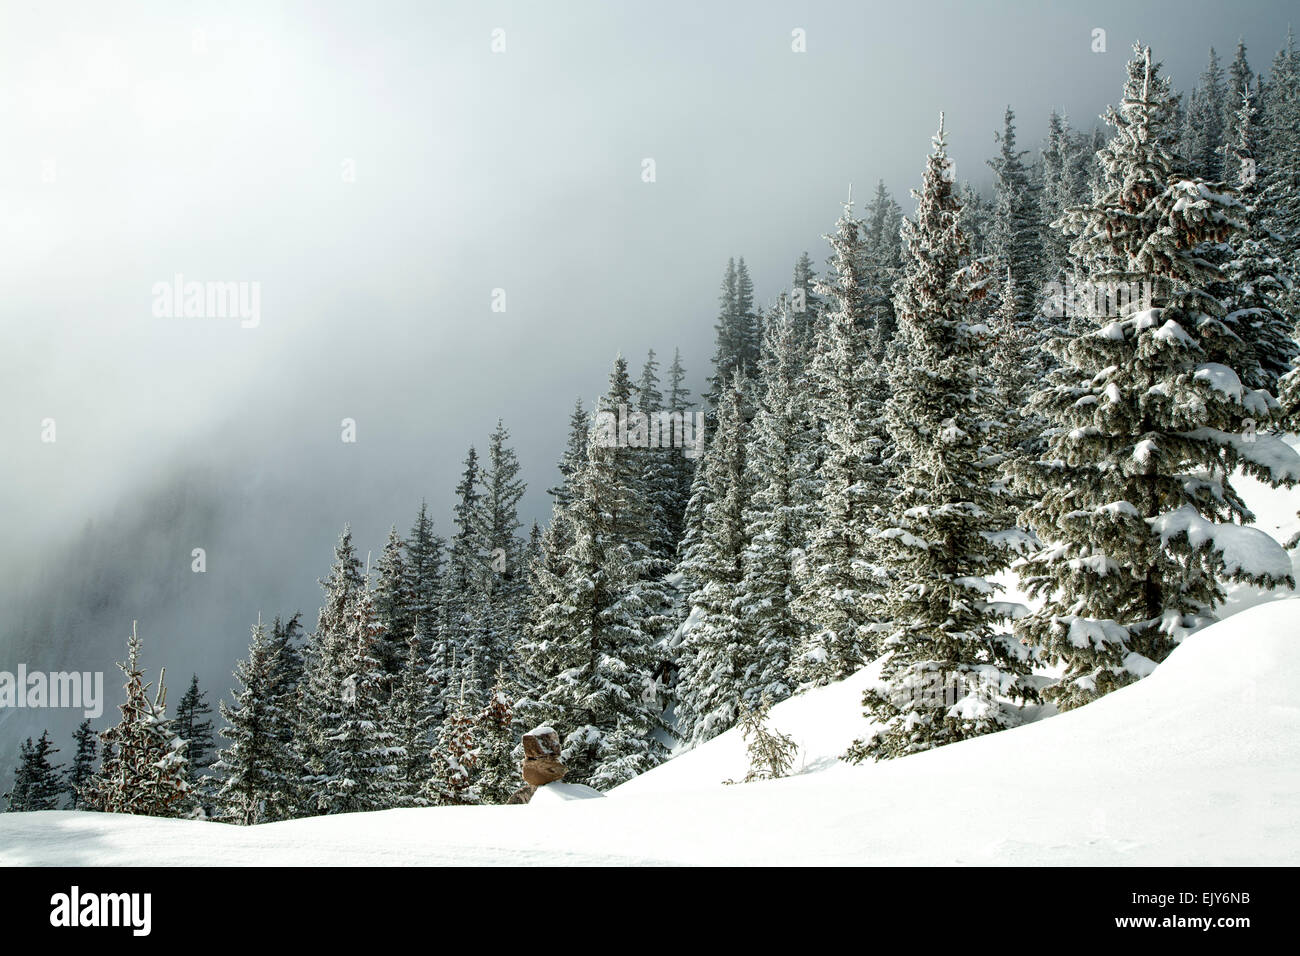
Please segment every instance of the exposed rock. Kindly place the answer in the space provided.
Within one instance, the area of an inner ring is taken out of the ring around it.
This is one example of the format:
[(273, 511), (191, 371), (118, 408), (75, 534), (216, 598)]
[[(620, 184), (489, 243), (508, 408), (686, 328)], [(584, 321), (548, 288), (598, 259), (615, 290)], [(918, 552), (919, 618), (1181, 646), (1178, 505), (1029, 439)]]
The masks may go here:
[(558, 733), (550, 727), (540, 727), (523, 736), (524, 758), (522, 762), (522, 774), (525, 781), (536, 788), (561, 779), (567, 774), (568, 769), (560, 760), (561, 745)]
[(568, 768), (560, 761), (561, 743), (558, 733), (550, 726), (540, 726), (522, 737), (524, 756), (521, 766), (522, 775), (526, 783), (508, 799), (507, 804), (527, 804), (539, 787), (562, 779), (567, 773)]
[(510, 796), (506, 803), (509, 805), (526, 804), (530, 802), (531, 798), (538, 788), (530, 784), (526, 784)]

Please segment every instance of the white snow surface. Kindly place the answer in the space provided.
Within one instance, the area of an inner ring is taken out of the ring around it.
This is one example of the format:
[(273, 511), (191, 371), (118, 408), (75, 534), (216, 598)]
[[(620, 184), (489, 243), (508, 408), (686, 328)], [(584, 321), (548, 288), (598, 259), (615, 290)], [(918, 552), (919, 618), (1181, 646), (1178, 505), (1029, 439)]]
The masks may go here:
[(1300, 599), (1263, 603), (1189, 637), (1150, 677), (1077, 710), (930, 752), (882, 763), (850, 766), (836, 758), (865, 726), (858, 699), (872, 667), (842, 683), (808, 693), (773, 707), (771, 722), (801, 745), (797, 775), (783, 780), (727, 786), (722, 781), (745, 773), (744, 743), (734, 730), (609, 793), (608, 799), (567, 799), (561, 789), (536, 805), (415, 809), (316, 818), (252, 827), (67, 811), (0, 815), (0, 865), (261, 864), (322, 865), (371, 864), (1280, 864), (1300, 864), (1300, 706)]
[(605, 794), (591, 787), (580, 784), (568, 784), (560, 782), (553, 782), (538, 788), (530, 799), (530, 806), (562, 803), (571, 801), (604, 798)]

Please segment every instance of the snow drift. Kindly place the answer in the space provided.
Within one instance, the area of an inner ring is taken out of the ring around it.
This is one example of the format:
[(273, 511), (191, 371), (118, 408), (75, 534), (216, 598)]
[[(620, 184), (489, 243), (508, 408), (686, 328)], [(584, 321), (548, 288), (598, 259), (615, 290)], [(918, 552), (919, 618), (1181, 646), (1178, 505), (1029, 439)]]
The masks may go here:
[(775, 706), (771, 722), (801, 744), (800, 774), (780, 781), (724, 786), (745, 773), (744, 743), (734, 730), (597, 799), (543, 799), (537, 805), (400, 810), (293, 821), (252, 828), (77, 812), (0, 814), (0, 864), (246, 864), (1212, 864), (1300, 864), (1300, 599), (1259, 604), (1190, 637), (1149, 678), (1072, 712), (905, 759), (854, 767), (835, 759), (865, 727), (857, 696), (871, 668), (846, 681)]

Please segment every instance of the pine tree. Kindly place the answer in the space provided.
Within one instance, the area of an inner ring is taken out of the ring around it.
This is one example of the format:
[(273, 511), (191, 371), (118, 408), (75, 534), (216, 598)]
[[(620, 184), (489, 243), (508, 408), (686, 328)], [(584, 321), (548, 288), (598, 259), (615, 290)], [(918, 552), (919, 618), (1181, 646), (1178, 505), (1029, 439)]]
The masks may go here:
[[(1114, 134), (1099, 156), (1104, 173), (1088, 206), (1071, 209), (1059, 224), (1071, 242), (1075, 271), (1095, 285), (1146, 283), (1149, 294), (1112, 316), (1084, 307), (1078, 333), (1057, 348), (1062, 367), (1034, 399), (1050, 422), (1047, 451), (1019, 471), (1036, 502), (1028, 511), (1029, 524), (1050, 544), (1028, 560), (1021, 576), (1030, 595), (1044, 598), (1043, 608), (1019, 622), (1018, 631), (1065, 667), (1064, 678), (1046, 695), (1062, 707), (1076, 706), (1143, 676), (1188, 633), (1211, 620), (1228, 579), (1272, 586), (1290, 580), (1289, 562), (1268, 535), (1232, 524), (1252, 517), (1229, 479), (1237, 466), (1273, 482), (1300, 479), (1300, 460), (1276, 438), (1246, 439), (1245, 418), (1268, 419), (1278, 408), (1272, 395), (1243, 386), (1239, 373), (1225, 362), (1240, 340), (1224, 321), (1224, 271), (1204, 253), (1232, 240), (1241, 206), (1228, 189), (1185, 177), (1170, 149), (1175, 97), (1147, 48), (1137, 46), (1120, 106), (1106, 113)], [(1266, 560), (1240, 560), (1242, 547)]]
[(80, 809), (82, 805), (81, 793), (93, 775), (98, 754), (98, 737), (91, 728), (89, 719), (83, 719), (74, 734), (75, 750), (67, 781), (70, 798), (70, 809)]
[(843, 679), (863, 665), (874, 648), (874, 606), (878, 597), (875, 556), (869, 540), (888, 486), (883, 459), (884, 441), (881, 426), (882, 370), (872, 352), (872, 322), (865, 264), (862, 223), (853, 216), (851, 201), (846, 203), (834, 236), (826, 236), (832, 247), (831, 272), (818, 289), (827, 302), (810, 387), (825, 443), (823, 460), (816, 464), (822, 481), (818, 508), (822, 518), (809, 543), (796, 609), (806, 633), (792, 666), (792, 677), (799, 683), (824, 684)]
[[(994, 628), (1010, 609), (991, 600), (998, 587), (988, 579), (1009, 564), (1008, 529), (1011, 517), (998, 489), (997, 459), (987, 442), (994, 429), (987, 328), (976, 320), (967, 242), (960, 228), (960, 209), (947, 175), (948, 161), (942, 118), (925, 171), (915, 219), (904, 221), (904, 273), (896, 292), (902, 358), (890, 370), (891, 394), (884, 413), (898, 452), (901, 485), (889, 507), (889, 522), (877, 532), (883, 560), (890, 572), (885, 604), (890, 625), (883, 643), (882, 686), (868, 689), (863, 702), (879, 727), (871, 738), (857, 742), (847, 755), (851, 760), (900, 756), (1000, 729), (1015, 720), (1000, 698), (1032, 696), (1025, 650)], [(953, 695), (926, 693), (934, 683), (957, 689)]]
[(326, 715), (323, 738), (327, 746), (322, 794), (329, 813), (360, 812), (392, 808), (400, 802), (400, 764), (406, 754), (393, 732), (387, 713), (386, 675), (378, 654), (386, 635), (375, 608), (373, 591), (366, 586), (354, 600), (342, 642), (340, 695)]
[(553, 498), (552, 519), (538, 537), (536, 552), (530, 559), (528, 568), (529, 580), (525, 637), (519, 648), (520, 667), (512, 681), (520, 713), (536, 715), (540, 706), (538, 700), (544, 689), (545, 675), (532, 670), (534, 663), (549, 658), (548, 639), (543, 622), (550, 605), (564, 600), (564, 578), (567, 567), (566, 553), (573, 542), (567, 517), (581, 473), (586, 466), (590, 423), (578, 401), (570, 421), (569, 441), (559, 463), (562, 481), (548, 492)]
[(20, 747), (20, 761), (11, 790), (3, 796), (7, 801), (6, 810), (12, 812), (24, 812), (56, 809), (64, 788), (61, 769), (50, 762), (50, 755), (60, 752), (49, 740), (48, 731), (44, 731), (35, 742), (29, 737)]
[(394, 689), (386, 714), (397, 742), (403, 749), (403, 757), (398, 763), (399, 803), (414, 806), (425, 805), (428, 801), (422, 792), (431, 772), (430, 751), (436, 712), (440, 706), (436, 687), (429, 675), (429, 668), (423, 652), (422, 623), (417, 621), (414, 634), (407, 641), (407, 653), (400, 679)]
[(1293, 273), (1300, 270), (1300, 201), (1300, 52), (1296, 48), (1293, 35), (1288, 31), (1287, 43), (1274, 60), (1262, 100), (1263, 123), (1261, 127), (1258, 162), (1260, 167), (1259, 206), (1262, 224), (1271, 234), (1278, 255), (1292, 272), (1290, 288), (1283, 299), (1285, 310), (1291, 314), (1300, 314), (1300, 282)]
[(476, 771), (472, 788), (474, 802), (479, 804), (504, 805), (521, 786), (519, 762), (514, 755), (516, 740), (512, 705), (506, 687), (505, 674), (499, 670), (486, 704), (476, 717), (473, 736), (477, 743)]
[(327, 739), (343, 693), (341, 682), (345, 675), (346, 635), (353, 606), (366, 587), (361, 566), (353, 548), (350, 528), (345, 526), (335, 549), (335, 559), (328, 578), (320, 582), (325, 592), (325, 602), (319, 612), (317, 626), (303, 652), (303, 676), (298, 691), (296, 746), (300, 765), (299, 797), (303, 811), (324, 811), (327, 805), (325, 786), (331, 746)]
[(992, 204), (968, 181), (963, 181), (958, 189), (958, 198), (961, 211), (961, 227), (968, 240), (971, 258), (979, 259), (991, 256), (994, 225), (994, 210)]
[(197, 675), (192, 675), (191, 683), (177, 705), (171, 729), (179, 738), (188, 741), (187, 749), (189, 780), (192, 788), (197, 787), (199, 780), (214, 760), (214, 741), (212, 721), (203, 719), (205, 715), (212, 713), (212, 708), (206, 701), (206, 694), (199, 689)]
[(1027, 327), (1033, 322), (1037, 293), (1042, 283), (1041, 262), (1043, 252), (1040, 234), (1038, 189), (1022, 159), (1027, 153), (1016, 148), (1015, 114), (1009, 105), (1005, 111), (1003, 132), (996, 138), (1000, 144), (1000, 156), (989, 163), (995, 174), (995, 193), (990, 240), (994, 273), (999, 276), (1010, 273), (1015, 299), (1017, 322)]
[(709, 379), (710, 390), (707, 396), (710, 428), (722, 394), (727, 388), (734, 373), (739, 369), (752, 374), (758, 351), (758, 332), (753, 300), (753, 286), (743, 256), (738, 261), (729, 259), (720, 294), (719, 317), (715, 325), (716, 343), (713, 361), (714, 375)]
[[(694, 450), (686, 448), (684, 433), (680, 446), (675, 441), (668, 455), (672, 473), (671, 493), (665, 508), (668, 534), (674, 546), (670, 556), (675, 558), (685, 531), (685, 516), (700, 450), (705, 440), (705, 434), (694, 434), (695, 445)], [(692, 413), (691, 392), (684, 386), (686, 374), (681, 361), (680, 351), (675, 349), (673, 361), (669, 369), (669, 390), (667, 398), (667, 410), (682, 417), (683, 424)]]
[[(989, 370), (994, 391), (992, 408), (1000, 414), (995, 432), (989, 435), (990, 444), (997, 448), (1005, 469), (1015, 460), (1032, 456), (1041, 451), (1042, 437), (1046, 424), (1029, 399), (1053, 366), (1043, 346), (1056, 332), (1037, 322), (1026, 323), (1017, 309), (1017, 293), (1014, 279), (1009, 269), (1005, 275), (997, 309), (989, 321), (992, 334), (988, 349)], [(1007, 487), (1008, 492), (1022, 506), (1028, 503), (1024, 495)]]
[(1210, 182), (1218, 182), (1225, 179), (1224, 170), (1225, 145), (1224, 132), (1227, 99), (1224, 87), (1224, 75), (1215, 50), (1211, 47), (1207, 67), (1186, 109), (1182, 151), (1189, 170), (1196, 176)]
[(515, 453), (507, 444), (509, 433), (499, 420), (489, 440), (488, 451), (480, 477), (481, 493), (477, 502), (478, 512), (475, 522), (480, 534), (478, 552), (485, 556), (475, 638), (464, 649), (476, 662), (482, 673), (491, 674), (501, 667), (512, 673), (516, 667), (517, 648), (525, 623), (527, 591), (527, 568), (524, 555), (524, 543), (518, 534), (521, 525), (517, 510), (525, 491), (525, 483), (519, 478), (520, 464)]
[[(449, 669), (455, 659), (465, 659), (483, 651), (478, 647), (482, 632), (488, 556), (482, 550), (484, 536), (481, 520), (481, 472), (477, 451), (471, 445), (464, 463), (465, 469), (456, 490), (456, 503), (453, 508), (456, 531), (450, 543), (437, 642), (431, 654), (433, 677), (448, 698), (462, 692), (453, 680)], [(472, 699), (478, 700), (479, 688), (471, 686), (466, 689)], [(450, 706), (449, 699), (444, 702), (444, 709)]]
[(234, 675), (241, 685), (241, 690), (231, 692), (234, 702), (229, 708), (224, 701), (219, 702), (219, 710), (227, 725), (220, 732), (230, 743), (220, 754), (214, 767), (222, 776), (221, 788), (215, 797), (219, 818), (244, 825), (250, 825), (284, 819), (292, 815), (296, 785), (295, 755), (286, 745), (284, 729), (292, 724), (292, 714), (284, 709), (285, 700), (276, 692), (281, 663), (275, 639), (268, 635), (260, 617), (254, 626), (247, 659), (237, 664)]
[(805, 250), (796, 262), (792, 280), (790, 303), (791, 324), (794, 328), (794, 337), (804, 356), (810, 355), (815, 346), (817, 331), (823, 305), (815, 287), (817, 277), (811, 258)]
[(896, 318), (892, 298), (892, 288), (898, 277), (901, 266), (901, 208), (889, 193), (883, 181), (879, 181), (867, 213), (864, 239), (867, 283), (872, 332), (871, 351), (877, 363), (884, 362), (889, 351), (896, 327)]
[(643, 608), (642, 631), (655, 637), (659, 648), (669, 628), (673, 599), (665, 579), (672, 567), (671, 560), (656, 549), (661, 530), (647, 477), (645, 455), (648, 436), (638, 436), (630, 421), (626, 436), (622, 435), (618, 423), (622, 407), (634, 408), (636, 391), (625, 359), (620, 354), (615, 360), (610, 376), (608, 393), (600, 399), (593, 435), (609, 450), (604, 463), (608, 468), (616, 496), (611, 514), (610, 536), (628, 547), (630, 580), (638, 602)]
[(277, 689), (291, 700), (303, 680), (304, 660), (298, 641), (302, 631), (301, 612), (296, 612), (284, 622), (278, 614), (273, 620), (271, 634), (273, 648), (279, 660), (279, 667), (277, 673)]
[(736, 354), (737, 364), (740, 368), (752, 370), (757, 359), (759, 343), (758, 318), (755, 308), (753, 283), (743, 256), (737, 259), (736, 276), (736, 307), (735, 322), (737, 350)]
[(659, 387), (658, 364), (654, 351), (650, 350), (634, 392), (635, 409), (645, 416), (649, 427), (645, 445), (640, 451), (640, 481), (644, 490), (649, 526), (649, 546), (654, 555), (667, 566), (674, 556), (677, 542), (673, 532), (674, 510), (677, 503), (677, 471), (673, 454), (681, 450), (673, 447), (674, 433), (670, 410), (664, 408), (664, 397)]
[(463, 693), (458, 693), (449, 705), (447, 715), (440, 725), (436, 743), (431, 753), (432, 772), (425, 790), (425, 798), (435, 806), (469, 805), (478, 802), (474, 787), (479, 755), (475, 733), (476, 725), (474, 712)]
[(567, 444), (557, 467), (561, 475), (561, 482), (548, 490), (556, 510), (562, 512), (568, 505), (571, 499), (571, 487), (574, 476), (580, 471), (585, 462), (590, 416), (584, 411), (581, 399), (578, 399), (570, 416), (570, 429)]
[(717, 431), (703, 465), (702, 492), (705, 497), (699, 541), (683, 564), (683, 573), (695, 584), (689, 600), (691, 612), (678, 649), (677, 724), (683, 738), (698, 745), (734, 725), (749, 683), (757, 693), (760, 680), (744, 620), (742, 602), (743, 558), (747, 542), (744, 514), (753, 484), (744, 461), (748, 431), (743, 412), (745, 380), (737, 370), (730, 387), (720, 398)]
[(1049, 120), (1048, 135), (1041, 153), (1042, 185), (1039, 194), (1039, 226), (1044, 255), (1043, 276), (1047, 282), (1059, 281), (1063, 274), (1068, 254), (1068, 243), (1062, 234), (1047, 227), (1075, 203), (1071, 191), (1070, 173), (1071, 139), (1068, 119), (1053, 110)]
[(406, 541), (406, 579), (405, 594), (409, 602), (407, 613), (414, 632), (416, 621), (420, 622), (425, 643), (421, 652), (427, 656), (432, 650), (438, 626), (440, 608), (442, 603), (442, 571), (445, 542), (433, 532), (433, 520), (429, 517), (426, 503), (422, 501), (417, 516)]
[(1229, 179), (1233, 170), (1233, 156), (1234, 146), (1240, 142), (1241, 130), (1239, 125), (1240, 115), (1240, 99), (1242, 92), (1251, 90), (1256, 78), (1248, 63), (1244, 38), (1239, 38), (1233, 60), (1228, 70), (1224, 100), (1223, 141), (1225, 145), (1228, 162), (1225, 168), (1225, 179)]
[(405, 660), (407, 642), (413, 632), (414, 621), (411, 615), (415, 598), (410, 589), (412, 582), (405, 552), (405, 544), (393, 525), (376, 566), (377, 576), (374, 591), (375, 608), (378, 619), (384, 630), (384, 641), (377, 648), (378, 657), (385, 674), (394, 679), (401, 671)]
[(744, 554), (740, 599), (751, 662), (744, 677), (741, 697), (745, 707), (757, 707), (763, 698), (778, 703), (795, 691), (789, 668), (803, 630), (794, 606), (800, 591), (798, 567), (805, 543), (815, 523), (819, 486), (813, 479), (813, 445), (815, 425), (799, 371), (798, 342), (794, 325), (784, 316), (777, 315), (767, 326), (760, 365), (762, 397), (754, 421), (747, 456), (754, 489), (744, 507), (744, 537), (748, 542)]
[[(554, 599), (538, 610), (524, 668), (531, 686), (541, 691), (526, 709), (529, 720), (535, 716), (562, 731), (564, 762), (570, 767), (569, 780), (608, 789), (658, 764), (667, 753), (658, 735), (665, 730), (655, 679), (661, 665), (662, 607), (668, 603), (657, 578), (646, 574), (655, 567), (648, 548), (637, 483), (625, 450), (610, 442), (607, 430), (592, 428), (584, 467), (573, 482), (573, 498), (564, 518), (571, 539), (553, 589)], [(630, 389), (625, 360), (617, 359), (604, 411), (626, 402)]]
[(278, 614), (273, 620), (270, 637), (271, 647), (275, 662), (270, 697), (281, 716), (274, 726), (280, 748), (291, 757), (293, 769), (283, 784), (290, 799), (291, 815), (297, 816), (311, 807), (311, 796), (304, 792), (301, 771), (304, 753), (308, 752), (299, 736), (304, 724), (299, 713), (304, 697), (306, 682), (303, 652), (299, 644), (301, 633), (301, 612), (296, 612), (284, 622)]
[[(765, 698), (754, 706), (746, 705), (742, 707), (739, 722), (746, 744), (750, 768), (741, 782), (745, 783), (783, 778), (788, 775), (799, 748), (790, 736), (771, 729), (767, 725), (771, 702)], [(724, 781), (731, 784), (737, 781)]]
[(126, 677), (126, 701), (120, 706), (121, 722), (100, 734), (104, 755), (101, 767), (89, 780), (78, 800), (86, 810), (156, 816), (183, 816), (190, 812), (186, 743), (170, 732), (165, 715), (165, 670), (160, 673), (157, 692), (151, 701), (139, 661), (141, 645), (134, 626), (128, 645), (128, 661), (117, 664)]
[(1243, 207), (1234, 214), (1241, 226), (1230, 239), (1231, 255), (1225, 266), (1228, 289), (1225, 305), (1228, 311), (1224, 319), (1235, 337), (1244, 344), (1235, 356), (1243, 385), (1278, 395), (1281, 378), (1288, 374), (1299, 351), (1292, 333), (1296, 318), (1286, 312), (1289, 287), (1294, 280), (1294, 270), (1288, 268), (1277, 247), (1277, 237), (1262, 225), (1262, 178), (1266, 171), (1259, 168), (1253, 93), (1246, 87), (1239, 92), (1240, 104), (1233, 124), (1237, 137), (1231, 152), (1236, 162), (1233, 178)]

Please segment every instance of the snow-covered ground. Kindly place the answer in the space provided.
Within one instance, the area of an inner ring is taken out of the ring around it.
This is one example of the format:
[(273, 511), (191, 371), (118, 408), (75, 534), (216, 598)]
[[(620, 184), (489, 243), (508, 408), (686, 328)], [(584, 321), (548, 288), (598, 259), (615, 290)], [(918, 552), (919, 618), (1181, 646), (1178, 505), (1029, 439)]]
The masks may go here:
[[(798, 743), (797, 774), (784, 780), (727, 786), (747, 770), (744, 743), (735, 729), (601, 797), (571, 786), (540, 795), (528, 806), (417, 809), (319, 818), (248, 827), (75, 812), (0, 814), (0, 865), (251, 864), (971, 864), (1300, 865), (1300, 597), (1239, 588), (1222, 611), (1228, 618), (1188, 638), (1150, 677), (1080, 709), (923, 754), (878, 764), (851, 767), (837, 758), (866, 727), (859, 698), (874, 669), (773, 707), (770, 722)], [(1244, 478), (1242, 486), (1263, 530), (1282, 541), (1295, 532), (1299, 493), (1264, 489)]]
[(774, 864), (1298, 864), (1300, 852), (1300, 599), (1260, 604), (1192, 636), (1149, 678), (1080, 709), (1007, 731), (899, 760), (856, 767), (835, 760), (860, 724), (857, 691), (867, 674), (777, 705), (772, 722), (801, 743), (801, 774), (780, 781), (724, 786), (722, 781), (745, 773), (743, 742), (732, 731), (599, 799), (547, 799), (530, 806), (417, 809), (319, 818), (250, 827), (72, 812), (0, 814), (0, 864)]

